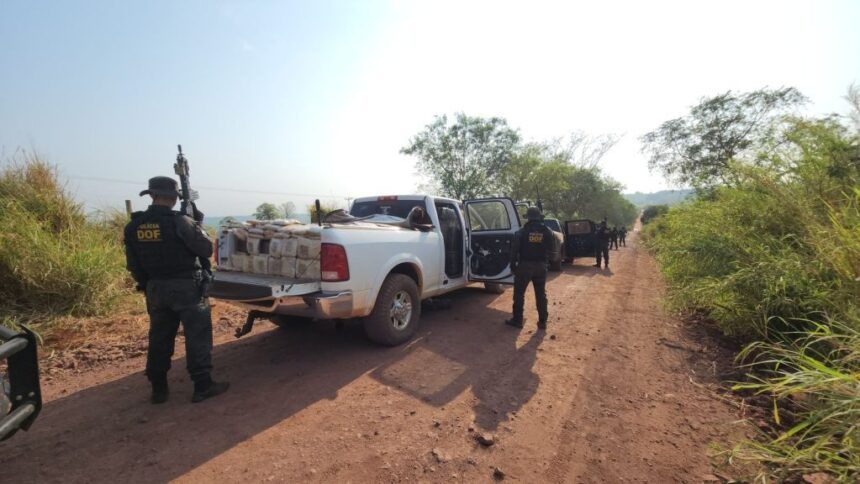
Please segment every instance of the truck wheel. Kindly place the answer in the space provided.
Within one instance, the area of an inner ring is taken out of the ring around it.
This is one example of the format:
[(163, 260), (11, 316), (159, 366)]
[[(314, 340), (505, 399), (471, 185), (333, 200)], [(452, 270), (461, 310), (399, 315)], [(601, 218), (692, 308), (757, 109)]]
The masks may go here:
[(363, 320), (363, 326), (366, 334), (370, 340), (381, 345), (394, 346), (401, 344), (411, 339), (418, 330), (421, 308), (421, 304), (416, 283), (408, 276), (401, 274), (391, 274), (384, 281), (371, 314)]
[(507, 286), (503, 284), (486, 282), (484, 285), (485, 291), (494, 294), (502, 294), (507, 288)]

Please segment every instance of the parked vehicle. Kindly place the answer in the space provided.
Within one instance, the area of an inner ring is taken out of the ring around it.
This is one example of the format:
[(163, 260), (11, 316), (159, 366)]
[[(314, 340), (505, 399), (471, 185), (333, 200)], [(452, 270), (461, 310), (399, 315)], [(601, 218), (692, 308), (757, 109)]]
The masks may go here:
[(572, 261), (576, 257), (594, 257), (596, 248), (596, 231), (597, 225), (594, 221), (586, 219), (566, 221), (564, 226), (565, 232), (565, 255), (568, 261)]
[(554, 218), (545, 218), (543, 221), (546, 226), (552, 230), (556, 240), (556, 250), (550, 255), (549, 262), (549, 269), (555, 271), (560, 271), (562, 263), (566, 258), (565, 249), (565, 236), (559, 220)]
[(514, 281), (510, 266), (512, 238), (521, 225), (512, 200), (505, 198), (460, 201), (423, 195), (361, 197), (354, 201), (349, 216), (315, 226), (295, 224), (255, 226), (247, 230), (247, 240), (241, 241), (241, 227), (220, 227), (216, 257), (218, 265), (210, 292), (211, 297), (236, 303), (249, 310), (249, 318), (243, 331), (249, 330), (254, 318), (266, 317), (281, 325), (312, 320), (362, 318), (365, 331), (371, 340), (384, 345), (397, 345), (409, 340), (418, 329), (422, 300), (462, 288), (473, 282), (483, 282), (488, 290), (497, 292)]
[(8, 382), (0, 374), (0, 441), (10, 438), (20, 429), (27, 430), (37, 418), (42, 406), (37, 353), (36, 339), (35, 334), (25, 327), (23, 332), (16, 332), (4, 326), (0, 326), (0, 360), (7, 360)]

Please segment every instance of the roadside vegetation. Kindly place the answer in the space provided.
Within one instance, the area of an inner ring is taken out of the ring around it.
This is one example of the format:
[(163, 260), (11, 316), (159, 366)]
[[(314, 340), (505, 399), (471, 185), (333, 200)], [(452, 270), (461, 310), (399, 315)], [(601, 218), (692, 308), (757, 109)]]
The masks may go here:
[(642, 139), (653, 166), (672, 179), (695, 186), (698, 199), (669, 209), (646, 226), (646, 235), (669, 285), (668, 303), (674, 308), (706, 315), (726, 334), (747, 343), (737, 362), (748, 370), (748, 380), (735, 384), (735, 390), (766, 397), (773, 424), (757, 441), (741, 443), (727, 456), (766, 464), (759, 480), (795, 478), (820, 471), (847, 483), (860, 480), (860, 127), (856, 122), (860, 107), (860, 94), (853, 88), (848, 97), (855, 111), (850, 117), (802, 118), (792, 111), (805, 100), (797, 91), (792, 89), (764, 90), (738, 95), (729, 93), (704, 100), (685, 117), (668, 122)]
[(524, 143), (518, 130), (510, 127), (505, 119), (473, 117), (459, 112), (451, 119), (444, 115), (438, 116), (402, 148), (400, 152), (417, 157), (417, 169), (428, 181), (421, 191), (458, 199), (478, 198), (493, 196), (508, 196), (517, 201), (542, 202), (546, 215), (564, 220), (586, 218), (597, 220), (607, 219), (610, 225), (632, 225), (639, 210), (620, 193), (624, 187), (601, 172), (599, 162), (619, 139), (614, 134), (590, 135), (576, 131), (565, 139)]
[(125, 214), (102, 214), (94, 218), (86, 216), (81, 205), (76, 202), (58, 180), (56, 170), (36, 156), (20, 154), (0, 167), (0, 317), (4, 324), (27, 323), (44, 336), (54, 330), (60, 316), (101, 316), (116, 308), (129, 293), (129, 284), (125, 276), (121, 229), (125, 222)]

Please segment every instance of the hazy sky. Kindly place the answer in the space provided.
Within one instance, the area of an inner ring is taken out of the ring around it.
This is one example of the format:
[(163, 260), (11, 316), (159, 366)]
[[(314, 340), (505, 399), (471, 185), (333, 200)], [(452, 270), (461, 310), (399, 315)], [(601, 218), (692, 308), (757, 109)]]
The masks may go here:
[(321, 1), (289, 2), (115, 1), (45, 2), (0, 0), (0, 150), (7, 159), (19, 149), (35, 150), (57, 166), (71, 188), (91, 209), (118, 205), (130, 198), (138, 209), (146, 204), (137, 194), (151, 175), (171, 174), (176, 143), (182, 143), (192, 167), (193, 182), (201, 187), (201, 208), (210, 215), (248, 214), (262, 201), (308, 203), (313, 195), (342, 202), (342, 197), (412, 192), (419, 182), (411, 158), (399, 154), (399, 149), (436, 114), (463, 111), (471, 115), (505, 117), (528, 140), (545, 140), (579, 130), (625, 134), (623, 140), (605, 159), (601, 167), (631, 191), (652, 191), (667, 187), (658, 175), (649, 175), (637, 138), (666, 120), (683, 114), (704, 95), (764, 87), (795, 86), (812, 99), (811, 113), (844, 111), (843, 96), (848, 85), (860, 79), (860, 1), (737, 1), (619, 2)]

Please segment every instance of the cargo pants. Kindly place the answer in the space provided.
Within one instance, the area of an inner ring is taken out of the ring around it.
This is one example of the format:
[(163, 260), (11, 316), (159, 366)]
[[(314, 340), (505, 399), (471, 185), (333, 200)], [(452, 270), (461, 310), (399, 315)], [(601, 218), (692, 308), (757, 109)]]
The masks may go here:
[(534, 288), (537, 308), (540, 322), (546, 322), (548, 318), (548, 306), (545, 288), (546, 284), (547, 270), (546, 263), (542, 261), (522, 261), (518, 265), (515, 271), (513, 303), (513, 319), (519, 322), (523, 322), (524, 302), (525, 292), (530, 282), (531, 282)]
[(150, 380), (164, 376), (171, 367), (171, 360), (174, 353), (175, 339), (181, 321), (184, 330), (187, 368), (193, 382), (205, 383), (210, 380), (213, 339), (211, 316), (211, 309), (207, 298), (203, 297), (199, 281), (188, 279), (149, 280), (146, 287), (146, 298), (147, 310), (150, 317), (149, 344), (147, 356), (146, 373)]
[(600, 268), (601, 262), (601, 257), (605, 262), (605, 267), (608, 267), (609, 261), (609, 245), (607, 242), (606, 244), (598, 243), (596, 247), (596, 266)]

